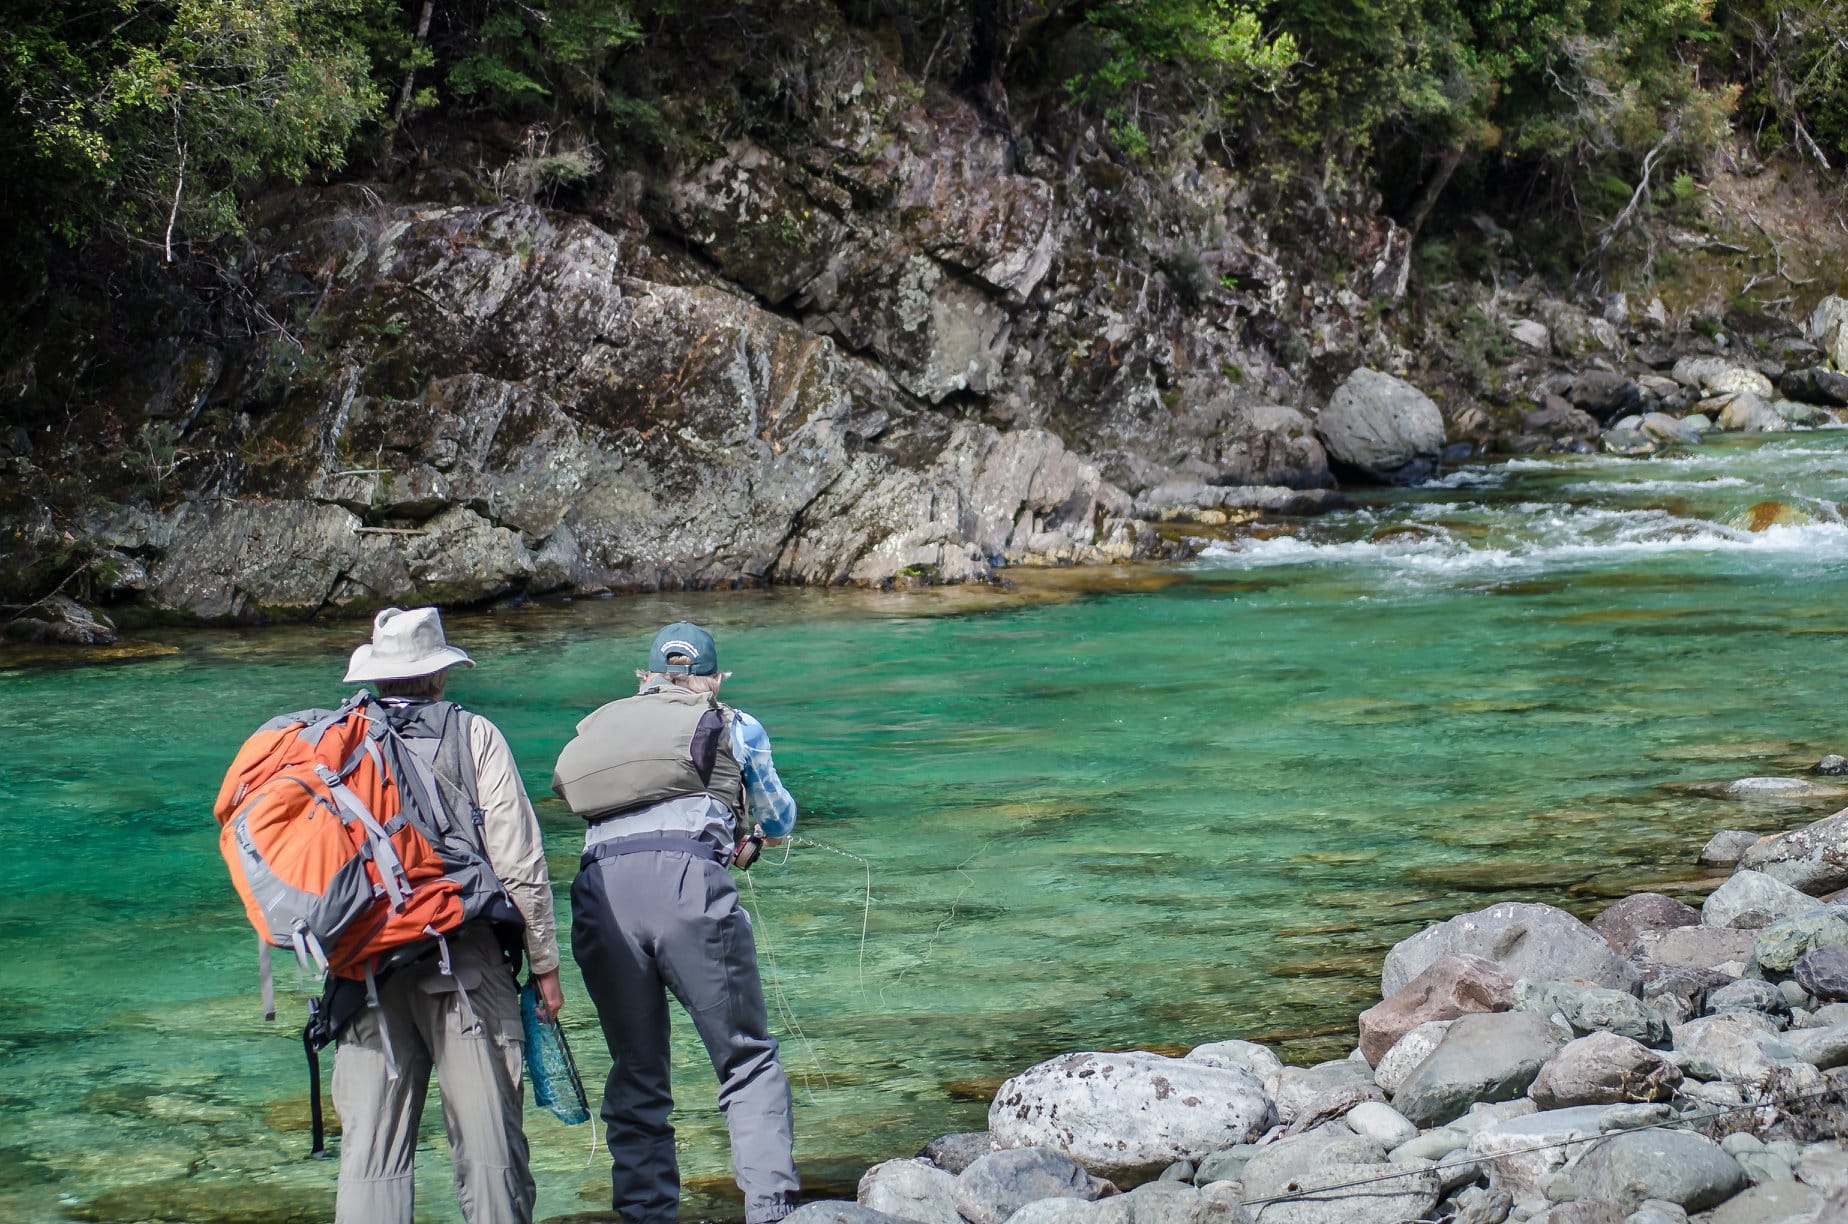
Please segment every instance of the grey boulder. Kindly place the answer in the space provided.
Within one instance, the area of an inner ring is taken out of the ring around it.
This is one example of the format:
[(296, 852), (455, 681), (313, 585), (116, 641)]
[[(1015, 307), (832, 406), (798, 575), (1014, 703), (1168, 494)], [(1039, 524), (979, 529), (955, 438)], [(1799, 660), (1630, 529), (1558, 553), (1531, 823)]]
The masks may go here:
[(1638, 937), (1632, 956), (1646, 969), (1654, 965), (1686, 966), (1706, 970), (1720, 970), (1737, 977), (1754, 953), (1755, 939), (1751, 931), (1702, 926), (1647, 932)]
[(1237, 1039), (1230, 1039), (1198, 1046), (1185, 1055), (1186, 1060), (1200, 1062), (1212, 1066), (1244, 1069), (1268, 1086), (1283, 1070), (1281, 1059), (1267, 1047), (1261, 1044)]
[(1507, 902), (1457, 916), (1398, 942), (1388, 954), (1383, 965), (1381, 992), (1388, 999), (1441, 956), (1462, 953), (1495, 961), (1517, 976), (1540, 980), (1580, 979), (1616, 989), (1635, 990), (1641, 980), (1636, 968), (1614, 953), (1600, 934), (1561, 909), (1545, 904)]
[(1758, 842), (1763, 835), (1745, 830), (1722, 830), (1712, 836), (1704, 846), (1698, 857), (1698, 864), (1706, 866), (1731, 867), (1737, 865), (1745, 852)]
[(1778, 921), (1759, 932), (1754, 943), (1753, 955), (1762, 971), (1775, 974), (1787, 973), (1807, 954), (1819, 948), (1848, 946), (1848, 907), (1830, 906), (1824, 910)]
[(1410, 1074), (1438, 1045), (1453, 1022), (1451, 1019), (1424, 1022), (1401, 1037), (1379, 1061), (1374, 1070), (1375, 1081), (1389, 1097), (1396, 1092)]
[(1741, 929), (1759, 929), (1781, 919), (1815, 912), (1822, 908), (1822, 903), (1775, 878), (1759, 871), (1740, 869), (1707, 897), (1702, 907), (1702, 922), (1711, 926)]
[(1115, 1190), (1109, 1183), (1092, 1176), (1065, 1154), (1045, 1147), (1020, 1147), (993, 1152), (975, 1161), (954, 1180), (953, 1203), (956, 1212), (971, 1224), (1002, 1224), (1024, 1205), (1044, 1199), (1067, 1198), (1091, 1201)]
[(917, 1154), (952, 1175), (958, 1175), (976, 1160), (994, 1150), (992, 1138), (987, 1131), (950, 1133), (933, 1139)]
[(1491, 1186), (1507, 1190), (1517, 1201), (1534, 1195), (1546, 1179), (1585, 1149), (1584, 1140), (1595, 1139), (1600, 1133), (1600, 1110), (1597, 1106), (1548, 1110), (1490, 1125), (1472, 1136), (1467, 1146), (1468, 1155), (1487, 1164)]
[(1283, 1067), (1271, 1089), (1279, 1120), (1293, 1131), (1300, 1131), (1345, 1114), (1356, 1105), (1365, 1102), (1384, 1102), (1385, 1095), (1373, 1080), (1371, 1069), (1364, 1062), (1339, 1060), (1309, 1068)]
[(1754, 979), (1740, 979), (1712, 992), (1708, 999), (1708, 1010), (1715, 1014), (1744, 1011), (1757, 1013), (1772, 1017), (1788, 1017), (1789, 1005), (1782, 990), (1770, 983)]
[(1547, 1022), (1535, 1012), (1475, 1013), (1456, 1019), (1434, 1051), (1415, 1068), (1393, 1096), (1392, 1106), (1419, 1127), (1438, 1126), (1464, 1114), (1473, 1103), (1511, 1100), (1522, 1095), (1560, 1044)]
[(1818, 895), (1848, 886), (1848, 809), (1791, 831), (1766, 837), (1745, 852), (1740, 861), (1741, 868), (1763, 872), (1805, 893)]
[(1737, 1161), (1714, 1143), (1696, 1134), (1659, 1129), (1616, 1134), (1596, 1144), (1564, 1173), (1579, 1198), (1602, 1200), (1633, 1209), (1649, 1198), (1667, 1201), (1693, 1213), (1719, 1204), (1745, 1187), (1747, 1177)]
[[(1246, 1165), (1243, 1182), (1244, 1202), (1255, 1205), (1254, 1215), (1259, 1224), (1391, 1224), (1422, 1217), (1435, 1206), (1442, 1190), (1437, 1176), (1429, 1170), (1428, 1162), (1387, 1163), (1379, 1145), (1357, 1136), (1326, 1136), (1318, 1134), (1290, 1138), (1260, 1150)], [(1324, 1189), (1393, 1174), (1389, 1179), (1341, 1189)]]
[(842, 1200), (823, 1200), (803, 1204), (784, 1218), (792, 1224), (904, 1224), (901, 1219), (853, 1202)]
[(1793, 1179), (1762, 1182), (1729, 1200), (1716, 1209), (1708, 1219), (1706, 1224), (1825, 1224), (1815, 1213), (1823, 1201), (1820, 1191)]
[(1618, 955), (1627, 956), (1636, 940), (1643, 932), (1665, 930), (1698, 924), (1701, 920), (1699, 910), (1658, 893), (1642, 893), (1623, 898), (1603, 911), (1588, 925), (1602, 937)]
[(1812, 949), (1797, 960), (1792, 969), (1793, 978), (1808, 993), (1824, 1003), (1848, 1001), (1848, 946), (1830, 946)]
[(1514, 1010), (1534, 1011), (1546, 1017), (1559, 1017), (1578, 1035), (1599, 1031), (1611, 1032), (1651, 1045), (1660, 1045), (1669, 1038), (1669, 1025), (1661, 1015), (1627, 992), (1575, 982), (1553, 981), (1538, 982), (1522, 978), (1516, 983), (1512, 996)]
[(1444, 420), (1436, 404), (1411, 384), (1393, 376), (1363, 367), (1351, 372), (1316, 419), (1316, 431), (1333, 460), (1389, 483), (1414, 483), (1433, 474), (1445, 440)]
[(858, 1184), (857, 1199), (860, 1204), (886, 1214), (926, 1224), (959, 1224), (960, 1217), (955, 1202), (956, 1177), (922, 1158), (885, 1161), (868, 1169)]
[(1632, 1039), (1609, 1032), (1597, 1032), (1568, 1043), (1545, 1063), (1527, 1093), (1544, 1111), (1568, 1107), (1668, 1100), (1684, 1077), (1682, 1071), (1663, 1055)]
[(1031, 1068), (1001, 1085), (989, 1111), (989, 1131), (1002, 1147), (1044, 1146), (1062, 1152), (1100, 1176), (1133, 1180), (1156, 1173), (1178, 1160), (1198, 1158), (1239, 1143), (1252, 1141), (1277, 1122), (1276, 1107), (1260, 1082), (1248, 1071), (1138, 1051), (1126, 1053), (1083, 1053), (1061, 1056)]

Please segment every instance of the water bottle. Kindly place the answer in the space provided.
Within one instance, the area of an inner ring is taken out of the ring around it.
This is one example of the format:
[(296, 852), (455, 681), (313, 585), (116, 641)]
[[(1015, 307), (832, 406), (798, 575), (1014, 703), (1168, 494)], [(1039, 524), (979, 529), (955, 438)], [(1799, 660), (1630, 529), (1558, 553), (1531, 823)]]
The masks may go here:
[(535, 1102), (547, 1108), (563, 1122), (574, 1125), (588, 1121), (590, 1116), (583, 1086), (560, 1025), (554, 1016), (542, 1015), (535, 986), (530, 981), (521, 988), (521, 1011), (525, 1042), (525, 1063)]

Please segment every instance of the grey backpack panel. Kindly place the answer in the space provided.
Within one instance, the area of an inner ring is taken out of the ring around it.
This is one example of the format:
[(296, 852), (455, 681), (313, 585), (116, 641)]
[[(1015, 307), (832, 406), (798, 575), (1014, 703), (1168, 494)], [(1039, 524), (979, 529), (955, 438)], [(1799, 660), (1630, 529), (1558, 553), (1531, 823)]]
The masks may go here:
[(706, 794), (727, 805), (736, 816), (744, 811), (742, 769), (732, 750), (730, 734), (731, 711), (709, 696), (671, 687), (651, 691), (603, 705), (578, 724), (576, 737), (565, 747), (554, 771), (552, 789), (579, 815), (591, 821), (677, 798)]

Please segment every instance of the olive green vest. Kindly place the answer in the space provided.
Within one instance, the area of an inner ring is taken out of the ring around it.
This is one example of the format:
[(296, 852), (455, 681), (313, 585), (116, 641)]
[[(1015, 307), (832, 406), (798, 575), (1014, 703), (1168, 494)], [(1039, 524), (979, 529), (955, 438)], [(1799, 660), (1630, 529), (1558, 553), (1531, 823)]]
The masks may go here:
[(736, 821), (745, 820), (743, 773), (731, 746), (731, 711), (709, 695), (666, 686), (606, 704), (585, 717), (557, 762), (551, 788), (579, 815), (592, 822), (673, 799), (705, 794), (727, 805)]

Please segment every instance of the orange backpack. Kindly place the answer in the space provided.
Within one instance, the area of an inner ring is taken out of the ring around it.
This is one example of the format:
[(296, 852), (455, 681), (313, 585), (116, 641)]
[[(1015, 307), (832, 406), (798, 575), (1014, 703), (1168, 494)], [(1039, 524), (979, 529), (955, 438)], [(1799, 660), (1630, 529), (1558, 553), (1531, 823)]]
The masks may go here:
[(376, 699), (361, 691), (335, 711), (311, 710), (274, 718), (246, 740), (225, 777), (214, 810), (221, 827), (220, 849), (261, 944), (265, 1016), (274, 1016), (269, 948), (290, 949), (304, 966), (311, 962), (339, 977), (369, 981), (394, 951), (450, 933), (479, 911), (464, 882), (482, 878), (483, 860), (449, 844), (452, 826), (430, 770), (407, 746)]

